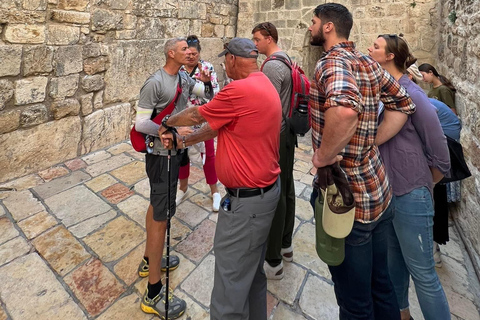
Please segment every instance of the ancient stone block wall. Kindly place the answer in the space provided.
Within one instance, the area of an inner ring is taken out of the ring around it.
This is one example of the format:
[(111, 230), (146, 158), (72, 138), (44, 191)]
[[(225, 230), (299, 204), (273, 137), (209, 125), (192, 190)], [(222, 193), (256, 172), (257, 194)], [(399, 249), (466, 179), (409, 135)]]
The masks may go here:
[(220, 70), (217, 55), (222, 49), (223, 38), (235, 36), (238, 8), (235, 0), (174, 1), (144, 0), (0, 0), (0, 182), (4, 181), (46, 168), (52, 165), (113, 144), (127, 138), (140, 88), (146, 78), (164, 64), (163, 44), (167, 38), (195, 34), (200, 37), (202, 46), (202, 57), (214, 63), (216, 69)]
[(321, 3), (330, 2), (335, 2), (343, 4), (353, 13), (354, 23), (350, 39), (355, 41), (359, 49), (365, 53), (379, 34), (396, 34), (403, 33), (415, 56), (420, 60), (433, 62), (435, 58), (437, 32), (436, 28), (437, 0), (395, 0), (391, 1), (383, 0), (343, 0), (329, 1), (307, 0), (239, 0), (239, 11), (237, 36), (250, 37), (252, 29), (256, 23), (267, 21), (272, 22), (277, 28), (279, 32), (279, 44), (285, 50), (298, 62), (303, 66), (309, 76), (313, 73), (315, 63), (320, 55), (320, 49), (310, 47), (308, 28), (311, 23), (314, 8)]
[(438, 50), (437, 71), (450, 79), (457, 88), (456, 99), (456, 107), (462, 122), (461, 140), (469, 167), (473, 176), (462, 181), (462, 200), (455, 213), (454, 218), (469, 248), (473, 249), (477, 270), (480, 270), (480, 211), (479, 207), (480, 199), (480, 84), (479, 80), (480, 74), (480, 1), (462, 0), (441, 1), (439, 11)]

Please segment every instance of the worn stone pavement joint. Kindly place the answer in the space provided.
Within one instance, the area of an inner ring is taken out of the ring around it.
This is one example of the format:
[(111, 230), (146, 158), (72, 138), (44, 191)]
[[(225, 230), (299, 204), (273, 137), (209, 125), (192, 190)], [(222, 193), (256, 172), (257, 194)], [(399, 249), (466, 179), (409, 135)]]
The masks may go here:
[[(149, 279), (139, 277), (137, 269), (145, 250), (145, 215), (149, 200), (149, 184), (144, 171), (143, 154), (136, 153), (128, 143), (124, 142), (57, 165), (51, 170), (46, 170), (10, 181), (0, 187), (15, 191), (0, 191), (0, 319), (73, 319), (151, 319), (138, 308)], [(315, 248), (315, 229), (312, 209), (309, 203), (311, 188), (309, 136), (300, 141), (304, 149), (297, 148), (294, 173), (296, 198), (296, 215), (293, 239), (295, 257), (293, 262), (283, 264), (284, 276), (282, 280), (268, 281), (267, 308), (269, 320), (290, 319), (303, 320), (338, 319), (338, 309), (328, 267), (318, 258)], [(215, 258), (213, 250), (213, 242), (218, 214), (211, 212), (211, 196), (201, 168), (192, 165), (193, 176), (189, 188), (194, 193), (178, 206), (176, 215), (172, 219), (172, 249), (180, 258), (181, 264), (171, 275), (171, 288), (178, 297), (186, 301), (187, 309), (181, 319), (209, 320), (210, 293), (212, 289)], [(458, 231), (453, 224), (450, 228), (451, 239), (442, 249), (443, 267), (437, 270), (450, 304), (452, 319), (479, 320), (480, 286)], [(413, 285), (410, 289), (411, 314), (416, 320), (423, 319)], [(224, 194), (224, 187), (219, 183), (219, 190)], [(18, 297), (27, 302), (19, 305)]]

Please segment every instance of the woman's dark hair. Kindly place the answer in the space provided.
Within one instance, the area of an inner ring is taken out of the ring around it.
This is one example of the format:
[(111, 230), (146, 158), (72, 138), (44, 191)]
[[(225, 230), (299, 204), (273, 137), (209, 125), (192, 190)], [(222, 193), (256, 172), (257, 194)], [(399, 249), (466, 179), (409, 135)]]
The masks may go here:
[(318, 17), (322, 22), (324, 24), (330, 22), (334, 24), (337, 35), (341, 36), (347, 39), (349, 38), (350, 32), (353, 25), (353, 19), (352, 15), (346, 7), (340, 4), (336, 3), (326, 3), (317, 6), (314, 10), (314, 15)]
[(199, 53), (201, 52), (201, 49), (200, 42), (196, 35), (189, 35), (187, 38), (187, 44), (189, 48), (192, 47), (196, 48)]
[(275, 43), (279, 42), (278, 41), (278, 33), (276, 28), (272, 23), (268, 22), (264, 22), (255, 26), (253, 30), (252, 29), (252, 34), (256, 33), (258, 30), (265, 37), (271, 36)]
[(428, 73), (431, 72), (440, 80), (442, 84), (446, 86), (455, 93), (456, 89), (453, 85), (449, 79), (438, 73), (436, 69), (431, 65), (427, 63), (423, 63), (418, 67), (419, 71)]
[(394, 54), (394, 63), (397, 68), (403, 73), (405, 73), (407, 68), (418, 60), (412, 55), (406, 42), (403, 38), (403, 34), (400, 33), (399, 35), (395, 34), (388, 34), (378, 35), (386, 41), (386, 54), (390, 53)]

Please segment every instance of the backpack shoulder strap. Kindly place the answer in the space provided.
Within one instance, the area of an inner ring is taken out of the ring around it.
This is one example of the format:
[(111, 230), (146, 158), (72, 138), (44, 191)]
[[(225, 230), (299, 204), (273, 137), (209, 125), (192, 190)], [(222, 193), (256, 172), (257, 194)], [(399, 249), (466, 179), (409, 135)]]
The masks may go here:
[(269, 61), (276, 60), (280, 61), (287, 65), (291, 70), (292, 68), (292, 63), (290, 57), (288, 57), (288, 58), (282, 55), (278, 55), (272, 54), (263, 62), (260, 70), (263, 71), (263, 68), (266, 62), (267, 63)]

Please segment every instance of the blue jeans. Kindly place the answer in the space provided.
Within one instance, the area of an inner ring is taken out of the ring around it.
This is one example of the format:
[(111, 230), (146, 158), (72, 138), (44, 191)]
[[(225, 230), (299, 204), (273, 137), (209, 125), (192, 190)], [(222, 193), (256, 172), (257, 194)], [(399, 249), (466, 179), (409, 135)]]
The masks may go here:
[[(351, 233), (345, 240), (345, 260), (338, 266), (333, 267), (329, 266), (339, 307), (339, 320), (385, 320), (400, 320), (400, 313), (394, 289), (388, 273), (387, 254), (387, 231), (392, 223), (393, 213), (391, 209), (392, 203), (377, 221), (367, 224), (355, 222)], [(315, 189), (310, 199), (315, 201), (317, 193)]]
[(395, 216), (392, 225), (388, 230), (388, 242), (389, 250), (388, 259), (390, 276), (394, 285), (400, 309), (405, 309), (409, 307), (408, 296), (409, 280), (412, 276), (420, 306), (425, 320), (438, 320), (451, 319), (448, 303), (443, 289), (436, 272), (433, 256), (433, 220), (434, 212), (431, 194), (426, 187), (421, 187), (401, 196), (395, 196), (394, 209)]

